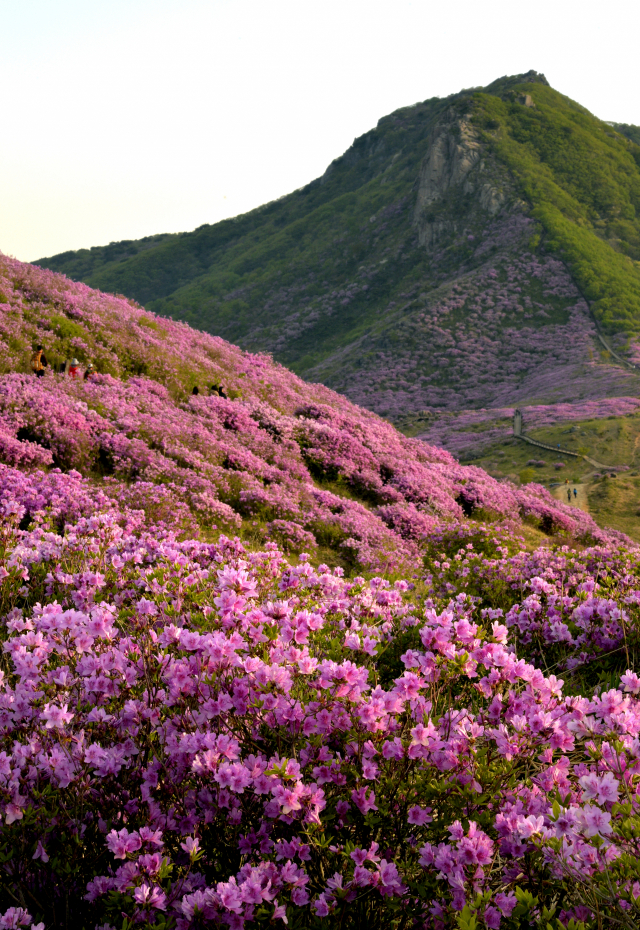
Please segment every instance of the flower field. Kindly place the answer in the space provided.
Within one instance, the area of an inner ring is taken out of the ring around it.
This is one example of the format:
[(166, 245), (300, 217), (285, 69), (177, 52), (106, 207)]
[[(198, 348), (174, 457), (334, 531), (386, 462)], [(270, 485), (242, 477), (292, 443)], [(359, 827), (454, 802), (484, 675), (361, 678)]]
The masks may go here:
[[(519, 488), (456, 462), (449, 452), (400, 435), (390, 425), (321, 386), (306, 384), (273, 362), (53, 274), (0, 257), (0, 577), (2, 661), (0, 668), (0, 927), (190, 930), (201, 927), (382, 928), (568, 928), (637, 927), (640, 911), (640, 680), (635, 672), (640, 644), (640, 551), (624, 536), (598, 528), (587, 513), (566, 507), (537, 485)], [(32, 344), (42, 343), (51, 364), (73, 354), (99, 368), (88, 381), (28, 372)], [(205, 390), (222, 382), (227, 398)]]
[[(486, 223), (480, 234), (470, 237), (474, 263), (454, 282), (445, 273), (436, 286), (423, 279), (405, 283), (402, 293), (385, 310), (386, 314), (339, 356), (310, 369), (309, 375), (318, 377), (356, 402), (400, 424), (408, 415), (521, 405), (568, 406), (571, 402), (596, 403), (605, 398), (636, 393), (640, 384), (637, 373), (603, 361), (594, 323), (586, 303), (564, 264), (552, 256), (537, 257), (528, 247), (536, 225), (526, 216), (516, 215)], [(296, 308), (296, 326), (312, 326), (317, 309), (296, 293), (278, 305)], [(358, 270), (357, 282), (372, 284), (381, 269), (374, 265)], [(445, 261), (446, 251), (434, 255), (433, 262)], [(343, 298), (347, 305), (357, 296), (350, 293)], [(342, 302), (337, 295), (331, 297), (338, 309)], [(285, 324), (280, 339), (290, 338)]]

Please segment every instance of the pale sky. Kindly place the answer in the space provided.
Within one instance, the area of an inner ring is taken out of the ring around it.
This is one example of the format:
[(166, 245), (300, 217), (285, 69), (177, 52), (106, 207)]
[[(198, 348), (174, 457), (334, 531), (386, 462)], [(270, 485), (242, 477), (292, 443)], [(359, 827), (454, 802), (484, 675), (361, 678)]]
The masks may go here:
[(640, 71), (637, 44), (640, 16), (639, 0), (537, 0), (536, 4), (507, 0), (384, 0), (43, 0), (0, 0), (2, 51), (0, 58), (0, 251), (28, 261), (64, 251), (163, 232), (185, 231), (246, 211), (296, 189), (316, 177), (360, 135), (397, 108), (532, 69), (543, 72), (553, 86), (604, 119), (640, 124)]

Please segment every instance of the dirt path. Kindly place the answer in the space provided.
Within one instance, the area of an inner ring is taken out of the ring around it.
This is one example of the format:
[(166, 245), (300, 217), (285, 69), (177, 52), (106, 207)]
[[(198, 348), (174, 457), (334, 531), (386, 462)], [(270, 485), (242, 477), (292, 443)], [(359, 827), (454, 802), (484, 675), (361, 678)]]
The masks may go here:
[[(553, 496), (564, 503), (568, 505), (567, 494), (567, 488), (571, 489), (571, 500), (570, 505), (589, 513), (588, 501), (585, 484), (575, 484), (563, 485), (550, 489)], [(577, 491), (577, 498), (573, 493), (574, 487)]]

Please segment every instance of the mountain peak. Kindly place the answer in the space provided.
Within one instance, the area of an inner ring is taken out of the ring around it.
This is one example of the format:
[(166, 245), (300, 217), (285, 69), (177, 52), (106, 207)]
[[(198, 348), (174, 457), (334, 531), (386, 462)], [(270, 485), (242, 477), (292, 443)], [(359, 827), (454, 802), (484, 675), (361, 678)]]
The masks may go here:
[(534, 69), (523, 74), (500, 77), (484, 88), (484, 92), (497, 96), (501, 96), (505, 93), (523, 84), (541, 84), (548, 87), (551, 86), (543, 73), (537, 73)]
[[(129, 295), (159, 315), (181, 319), (252, 351), (266, 351), (310, 381), (321, 382), (411, 431), (425, 415), (483, 408), (566, 403), (640, 393), (640, 374), (631, 362), (624, 367), (610, 360), (634, 351), (634, 333), (640, 333), (640, 146), (615, 131), (550, 86), (545, 76), (533, 70), (444, 98), (433, 98), (387, 115), (332, 163), (321, 179), (249, 214), (174, 237), (120, 245), (42, 260), (42, 264), (100, 289)], [(596, 323), (611, 340), (605, 358)]]

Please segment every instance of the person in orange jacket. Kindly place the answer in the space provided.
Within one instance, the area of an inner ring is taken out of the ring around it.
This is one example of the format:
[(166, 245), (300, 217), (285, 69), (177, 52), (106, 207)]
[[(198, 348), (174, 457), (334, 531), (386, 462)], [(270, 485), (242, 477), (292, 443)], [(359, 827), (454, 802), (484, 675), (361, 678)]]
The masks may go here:
[(42, 345), (37, 345), (36, 349), (31, 358), (31, 368), (38, 377), (44, 376), (45, 370), (48, 364), (46, 357), (45, 357)]

